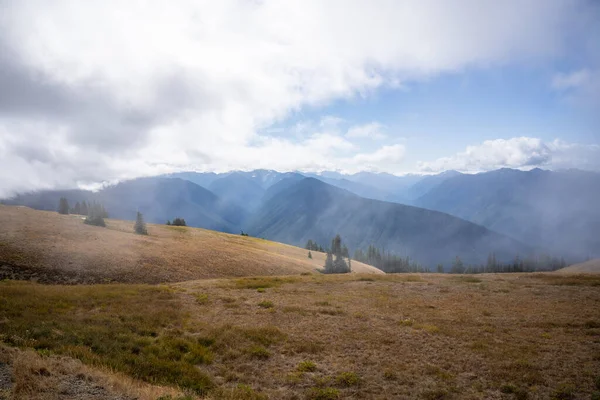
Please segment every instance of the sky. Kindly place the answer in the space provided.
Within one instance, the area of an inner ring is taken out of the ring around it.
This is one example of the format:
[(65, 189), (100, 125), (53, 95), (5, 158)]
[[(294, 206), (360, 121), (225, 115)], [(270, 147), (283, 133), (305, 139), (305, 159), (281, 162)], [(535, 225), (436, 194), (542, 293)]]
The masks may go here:
[(503, 168), (530, 168), (600, 170), (600, 1), (590, 0), (413, 0), (290, 0), (154, 1), (0, 0), (0, 197), (36, 189), (90, 187), (102, 183), (179, 171), (216, 171), (264, 169), (312, 171), (414, 173), (429, 174), (451, 169), (471, 173)]

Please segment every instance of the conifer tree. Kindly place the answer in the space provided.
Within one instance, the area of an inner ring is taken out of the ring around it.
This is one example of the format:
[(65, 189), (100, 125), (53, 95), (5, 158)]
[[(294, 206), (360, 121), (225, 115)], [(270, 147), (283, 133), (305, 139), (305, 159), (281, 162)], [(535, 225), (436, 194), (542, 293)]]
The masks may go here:
[(311, 251), (308, 251), (308, 258), (311, 259), (313, 258), (312, 255)]
[(58, 212), (59, 214), (63, 214), (65, 215), (69, 214), (69, 207), (67, 199), (63, 197), (61, 197), (59, 201)]
[(148, 234), (145, 222), (144, 221), (142, 213), (138, 211), (137, 213), (136, 220), (134, 227), (134, 232), (138, 234), (144, 235)]
[(88, 207), (85, 201), (83, 201), (81, 205), (81, 215), (85, 215), (87, 216), (89, 211), (88, 208)]

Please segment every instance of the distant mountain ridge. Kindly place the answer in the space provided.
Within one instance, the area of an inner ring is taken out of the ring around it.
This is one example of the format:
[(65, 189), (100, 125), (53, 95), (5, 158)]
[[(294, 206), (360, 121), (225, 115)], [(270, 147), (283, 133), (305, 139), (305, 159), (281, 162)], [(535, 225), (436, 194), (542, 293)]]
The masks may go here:
[(560, 254), (576, 258), (600, 257), (600, 173), (576, 170), (552, 171), (537, 169), (526, 171), (502, 169), (480, 174), (454, 176), (446, 180), (425, 194), (415, 202), (417, 206), (449, 213), (534, 245), (543, 246), (553, 250)]
[(223, 201), (213, 193), (202, 187), (191, 182), (177, 178), (140, 178), (105, 188), (97, 192), (79, 190), (71, 191), (44, 191), (25, 194), (3, 201), (7, 204), (25, 205), (34, 208), (44, 210), (56, 210), (60, 197), (66, 197), (72, 206), (78, 201), (101, 202), (108, 211), (111, 217), (121, 219), (134, 219), (137, 211), (141, 211), (148, 222), (163, 223), (176, 217), (183, 217), (188, 225), (226, 232), (237, 233), (247, 216), (245, 210), (233, 204)]
[[(256, 215), (270, 216), (262, 212), (267, 204), (274, 211), (287, 205), (273, 203), (280, 193), (290, 189), (310, 175), (334, 188), (344, 189), (333, 197), (340, 198), (352, 193), (360, 198), (387, 201), (376, 206), (389, 211), (389, 202), (412, 205), (429, 210), (439, 211), (474, 223), (537, 248), (543, 248), (553, 255), (567, 257), (574, 261), (580, 261), (590, 257), (600, 257), (600, 208), (597, 200), (600, 196), (600, 174), (575, 170), (559, 171), (501, 169), (496, 171), (471, 175), (449, 170), (437, 175), (420, 176), (414, 175), (399, 176), (366, 172), (350, 175), (331, 172), (308, 174), (268, 170), (236, 171), (221, 174), (185, 172), (158, 177), (136, 179), (108, 187), (96, 193), (83, 190), (44, 191), (24, 194), (2, 201), (9, 204), (22, 204), (38, 209), (55, 210), (60, 197), (66, 197), (72, 205), (77, 201), (102, 201), (112, 216), (125, 219), (133, 219), (137, 210), (142, 211), (148, 221), (162, 223), (175, 217), (183, 217), (189, 225), (228, 232), (259, 228)], [(283, 241), (295, 244), (298, 238), (294, 231), (302, 220), (291, 222), (284, 214), (281, 222), (273, 221), (270, 229), (257, 229), (254, 233), (263, 236), (274, 234)], [(365, 235), (372, 244), (391, 250), (405, 251), (401, 245), (396, 246), (382, 233), (383, 240), (368, 231)], [(415, 212), (410, 215), (421, 215), (423, 224), (436, 224), (443, 231), (442, 219), (431, 219)], [(376, 219), (388, 231), (394, 231), (388, 225), (397, 209), (384, 219)], [(272, 227), (288, 224), (289, 235)], [(279, 201), (292, 202), (297, 199), (282, 197)], [(322, 199), (317, 198), (313, 209), (317, 210)], [(361, 247), (367, 242), (356, 239), (356, 244)], [(349, 196), (348, 203), (354, 204), (358, 201)], [(370, 221), (360, 221), (367, 227)], [(297, 193), (299, 199), (307, 194)], [(362, 203), (371, 208), (373, 203)], [(329, 216), (318, 214), (322, 218)]]
[(365, 249), (373, 243), (390, 251), (410, 257), (433, 268), (438, 262), (448, 266), (458, 255), (466, 263), (484, 263), (490, 253), (495, 252), (498, 260), (512, 260), (518, 253), (522, 256), (533, 253), (534, 249), (511, 238), (498, 234), (480, 226), (444, 213), (398, 204), (363, 198), (313, 178), (306, 178), (281, 191), (267, 202), (251, 217), (246, 229), (250, 234), (296, 245), (303, 245), (309, 238), (326, 246), (334, 235), (339, 233), (351, 250)]

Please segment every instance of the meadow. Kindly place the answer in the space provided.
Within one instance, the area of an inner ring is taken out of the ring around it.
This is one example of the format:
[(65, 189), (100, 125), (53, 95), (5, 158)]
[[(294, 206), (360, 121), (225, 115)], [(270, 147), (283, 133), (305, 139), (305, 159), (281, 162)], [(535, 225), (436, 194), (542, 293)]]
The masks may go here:
[(60, 365), (76, 362), (82, 371), (77, 376), (89, 377), (116, 399), (194, 399), (315, 399), (362, 398), (481, 399), (597, 399), (600, 393), (600, 275), (568, 275), (547, 273), (459, 276), (440, 274), (381, 275), (351, 274), (341, 276), (305, 275), (200, 280), (164, 285), (127, 285), (119, 284), (62, 286), (10, 281), (0, 282), (0, 337), (4, 345), (4, 364), (13, 367), (13, 387), (5, 390), (6, 398), (66, 398), (49, 382), (62, 374)]

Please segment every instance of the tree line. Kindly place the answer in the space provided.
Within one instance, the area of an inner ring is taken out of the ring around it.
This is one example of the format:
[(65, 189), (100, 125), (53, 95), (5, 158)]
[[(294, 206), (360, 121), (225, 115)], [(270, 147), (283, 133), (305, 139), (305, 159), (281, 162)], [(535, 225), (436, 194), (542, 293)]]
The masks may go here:
[(417, 273), (430, 272), (428, 268), (423, 266), (415, 261), (410, 259), (408, 256), (404, 257), (380, 249), (370, 244), (366, 252), (359, 249), (354, 252), (353, 258), (357, 261), (373, 266), (387, 273)]
[(458, 256), (451, 265), (450, 273), (461, 274), (498, 273), (532, 272), (553, 271), (566, 267), (567, 263), (564, 258), (543, 254), (522, 258), (517, 255), (512, 261), (502, 262), (497, 260), (495, 253), (489, 253), (486, 264), (470, 265), (465, 265)]
[[(447, 272), (453, 274), (505, 273), (524, 272), (553, 271), (563, 268), (568, 265), (564, 258), (543, 254), (522, 258), (517, 255), (510, 261), (498, 261), (495, 253), (489, 253), (486, 264), (465, 264), (458, 255), (452, 262)], [(352, 259), (375, 267), (387, 273), (427, 273), (434, 272), (428, 267), (423, 265), (407, 256), (402, 256), (371, 245), (365, 250), (358, 249), (354, 252)], [(312, 239), (307, 241), (305, 248), (309, 251), (309, 258), (312, 258), (311, 251), (325, 252), (332, 257), (328, 264), (331, 270), (335, 251), (339, 251), (342, 258), (347, 258), (349, 262), (348, 249), (345, 245), (341, 245), (341, 250), (336, 247), (338, 242), (332, 241), (331, 247), (324, 248)], [(443, 264), (438, 264), (434, 270), (438, 273), (447, 273)]]
[[(97, 202), (77, 202), (73, 208), (70, 208), (68, 201), (65, 197), (61, 197), (59, 200), (58, 210), (59, 214), (67, 215), (69, 214), (86, 215), (84, 222), (85, 224), (103, 227), (107, 227), (104, 218), (108, 218), (108, 212), (102, 204)], [(145, 221), (142, 213), (138, 211), (136, 215), (136, 219), (133, 230), (136, 234), (147, 235), (148, 233)], [(182, 226), (186, 226), (184, 218), (175, 218), (173, 225)], [(169, 220), (167, 224), (171, 224)]]

